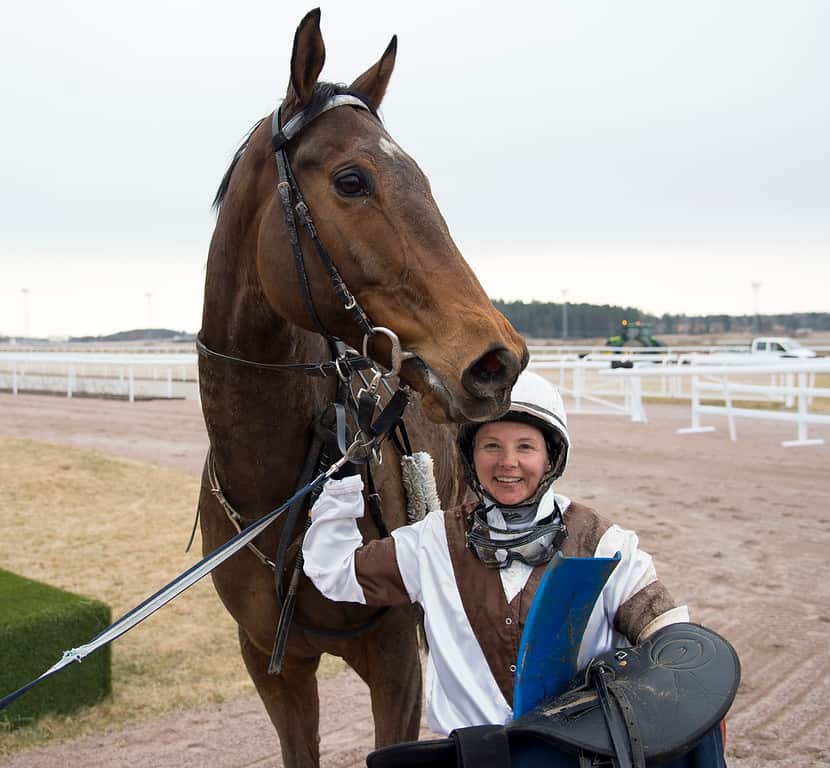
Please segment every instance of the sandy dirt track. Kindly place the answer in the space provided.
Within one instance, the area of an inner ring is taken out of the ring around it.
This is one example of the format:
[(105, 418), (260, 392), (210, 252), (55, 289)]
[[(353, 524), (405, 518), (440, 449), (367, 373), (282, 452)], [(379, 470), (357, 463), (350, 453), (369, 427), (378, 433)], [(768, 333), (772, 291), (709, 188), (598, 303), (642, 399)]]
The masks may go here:
[[(660, 576), (678, 598), (690, 605), (693, 619), (723, 633), (736, 647), (743, 663), (743, 683), (728, 722), (729, 766), (830, 766), (830, 681), (824, 672), (830, 660), (830, 567), (830, 446), (784, 449), (779, 442), (794, 437), (794, 425), (738, 421), (738, 443), (729, 442), (725, 420), (712, 419), (716, 433), (680, 436), (674, 430), (689, 424), (687, 407), (647, 405), (649, 424), (632, 424), (621, 417), (573, 416), (570, 424), (574, 447), (569, 469), (559, 484), (561, 491), (596, 507), (607, 516), (639, 532), (642, 546), (654, 555)], [(1, 768), (144, 766), (162, 768), (280, 766), (278, 742), (256, 696), (198, 710), (174, 713), (127, 729), (20, 754), (0, 761)], [(207, 441), (197, 403), (182, 401), (125, 402), (0, 394), (0, 434), (93, 448), (104, 453), (199, 473)], [(323, 766), (359, 766), (373, 745), (367, 688), (350, 673), (321, 683)], [(814, 428), (813, 433), (830, 441), (830, 429)]]

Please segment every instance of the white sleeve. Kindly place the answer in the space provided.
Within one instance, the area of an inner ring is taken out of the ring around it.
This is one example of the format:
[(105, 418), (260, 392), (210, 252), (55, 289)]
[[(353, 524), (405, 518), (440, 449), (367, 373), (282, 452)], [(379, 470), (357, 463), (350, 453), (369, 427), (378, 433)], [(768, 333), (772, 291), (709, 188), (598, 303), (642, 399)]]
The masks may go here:
[(395, 548), (398, 570), (411, 602), (421, 602), (421, 577), (420, 570), (421, 564), (428, 561), (428, 553), (423, 552), (425, 544), (424, 537), (425, 532), (433, 538), (435, 536), (433, 523), (438, 519), (438, 514), (443, 521), (443, 515), (438, 511), (429, 513), (427, 517), (415, 523), (398, 528), (391, 534), (395, 542)]
[[(651, 586), (651, 590), (661, 590), (667, 595), (663, 586), (659, 584), (652, 558), (648, 553), (640, 550), (638, 536), (632, 531), (624, 529), (614, 524), (603, 535), (598, 543), (595, 557), (611, 557), (617, 552), (621, 552), (621, 561), (610, 577), (603, 591), (605, 613), (609, 624), (614, 626), (620, 607), (643, 590)], [(636, 642), (640, 642), (663, 626), (678, 622), (689, 621), (689, 613), (687, 605), (673, 607), (661, 614), (649, 620), (647, 625), (637, 633)]]
[(609, 527), (599, 540), (595, 554), (596, 557), (613, 557), (616, 552), (622, 553), (620, 562), (609, 578), (603, 590), (606, 615), (609, 624), (613, 625), (617, 611), (622, 604), (637, 592), (657, 580), (656, 573), (651, 556), (638, 548), (639, 541), (638, 536), (632, 531), (624, 529), (615, 524)]
[(355, 521), (363, 516), (364, 508), (362, 479), (357, 474), (338, 480), (328, 480), (311, 511), (311, 525), (305, 535), (303, 543), (304, 572), (323, 595), (332, 600), (366, 604), (366, 598), (356, 577), (354, 563), (355, 551), (363, 545), (362, 536)]

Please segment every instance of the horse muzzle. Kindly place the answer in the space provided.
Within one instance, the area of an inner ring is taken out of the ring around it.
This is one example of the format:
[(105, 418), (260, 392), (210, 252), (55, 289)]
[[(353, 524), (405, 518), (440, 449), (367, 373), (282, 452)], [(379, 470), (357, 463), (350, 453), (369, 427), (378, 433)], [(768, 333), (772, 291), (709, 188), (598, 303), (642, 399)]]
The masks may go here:
[(487, 421), (502, 416), (509, 408), (511, 391), (519, 374), (526, 364), (526, 358), (520, 360), (516, 355), (505, 348), (500, 347), (490, 350), (467, 366), (460, 378), (460, 390), (456, 393), (420, 356), (412, 355), (405, 360), (401, 373), (422, 395), (424, 407), (430, 419), (437, 422), (448, 421), (458, 423)]

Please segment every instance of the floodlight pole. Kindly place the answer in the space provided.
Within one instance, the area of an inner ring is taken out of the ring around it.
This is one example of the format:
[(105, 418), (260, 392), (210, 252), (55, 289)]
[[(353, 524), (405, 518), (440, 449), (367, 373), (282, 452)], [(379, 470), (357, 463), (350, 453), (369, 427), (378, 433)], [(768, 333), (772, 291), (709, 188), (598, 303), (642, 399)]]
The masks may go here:
[(754, 332), (759, 335), (760, 332), (759, 296), (759, 290), (762, 284), (760, 281), (754, 281), (751, 283), (753, 291), (753, 300), (754, 322)]
[(144, 293), (147, 301), (148, 313), (148, 330), (152, 328), (152, 292), (148, 291)]
[(28, 288), (22, 288), (21, 291), (23, 298), (24, 329), (24, 338), (28, 338), (30, 333), (29, 312), (29, 294), (30, 292)]
[(567, 305), (568, 289), (562, 289), (563, 304), (562, 305), (562, 339), (566, 340), (568, 335), (567, 314)]

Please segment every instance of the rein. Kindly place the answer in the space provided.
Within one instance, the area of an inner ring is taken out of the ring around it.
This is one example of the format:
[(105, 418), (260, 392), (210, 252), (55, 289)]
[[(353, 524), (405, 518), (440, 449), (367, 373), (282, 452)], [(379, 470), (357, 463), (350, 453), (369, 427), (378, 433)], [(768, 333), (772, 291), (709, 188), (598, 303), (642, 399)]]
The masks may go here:
[[(273, 510), (247, 527), (103, 630), (86, 644), (65, 651), (59, 661), (35, 679), (0, 699), (0, 711), (39, 683), (53, 676), (71, 664), (82, 661), (88, 655), (119, 638), (218, 567), (250, 542), (289, 509), (319, 488), (339, 469), (349, 461), (359, 460), (359, 456), (370, 451), (388, 436), (374, 428), (372, 435), (359, 435), (339, 458), (325, 471), (320, 473), (279, 507)], [(403, 396), (397, 401), (390, 401), (375, 423), (377, 429), (396, 418), (390, 411), (395, 410), (399, 419), (405, 406), (406, 390), (402, 389), (397, 394)]]

